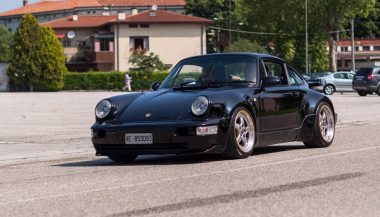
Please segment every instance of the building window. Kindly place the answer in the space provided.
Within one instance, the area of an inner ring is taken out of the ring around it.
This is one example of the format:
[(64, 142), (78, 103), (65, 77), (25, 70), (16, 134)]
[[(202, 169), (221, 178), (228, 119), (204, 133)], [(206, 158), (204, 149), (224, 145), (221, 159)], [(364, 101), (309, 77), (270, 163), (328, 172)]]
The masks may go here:
[(136, 24), (129, 24), (129, 28), (137, 28), (139, 26)]
[(380, 46), (374, 46), (374, 50), (376, 51), (380, 51)]
[(140, 27), (143, 28), (149, 28), (149, 24), (141, 24)]
[(370, 46), (363, 46), (363, 51), (370, 51)]
[(63, 40), (62, 43), (63, 47), (71, 47), (71, 40)]
[(341, 47), (341, 52), (348, 52), (348, 47)]
[(359, 46), (355, 46), (355, 51), (359, 51)]
[(99, 40), (100, 44), (100, 51), (113, 51), (113, 46), (111, 49), (111, 45), (113, 45), (113, 41), (115, 40), (111, 39), (101, 39)]
[(339, 68), (342, 67), (342, 60), (338, 60), (337, 63), (337, 65)]
[(80, 47), (86, 47), (87, 45), (86, 41), (77, 41), (77, 46)]
[(133, 50), (137, 51), (144, 50), (149, 50), (149, 37), (130, 37), (130, 49)]

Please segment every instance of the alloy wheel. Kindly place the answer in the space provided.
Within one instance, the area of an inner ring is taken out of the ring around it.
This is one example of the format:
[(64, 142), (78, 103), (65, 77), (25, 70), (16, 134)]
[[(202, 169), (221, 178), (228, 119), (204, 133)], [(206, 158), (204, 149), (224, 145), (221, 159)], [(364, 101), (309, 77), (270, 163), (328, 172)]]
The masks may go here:
[(330, 107), (326, 105), (325, 105), (320, 109), (319, 118), (319, 127), (323, 140), (324, 140), (329, 143), (330, 142), (333, 140), (335, 132), (335, 124), (334, 115)]
[(235, 120), (234, 126), (235, 132), (235, 140), (239, 147), (243, 152), (247, 152), (251, 151), (254, 145), (255, 135), (254, 123), (249, 113), (243, 110), (236, 115)]

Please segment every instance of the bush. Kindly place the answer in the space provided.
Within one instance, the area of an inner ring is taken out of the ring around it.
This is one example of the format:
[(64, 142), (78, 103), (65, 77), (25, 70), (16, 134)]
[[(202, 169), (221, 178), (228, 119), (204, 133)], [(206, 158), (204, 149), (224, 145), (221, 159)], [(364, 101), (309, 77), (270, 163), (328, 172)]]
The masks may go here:
[(151, 73), (157, 71), (165, 71), (167, 70), (172, 66), (166, 65), (160, 60), (159, 56), (150, 51), (150, 53), (146, 55), (147, 54), (143, 52), (141, 53), (137, 53), (132, 56), (128, 62), (135, 66), (137, 70), (142, 71), (149, 72)]
[[(121, 90), (124, 85), (124, 73), (115, 71), (111, 72), (88, 72), (84, 73), (70, 72), (66, 74), (65, 79), (65, 84), (64, 89), (67, 90)], [(146, 73), (139, 71), (135, 71), (128, 73), (132, 80), (131, 86), (134, 91), (140, 90), (144, 90), (148, 89), (153, 82), (158, 81), (163, 81), (168, 74), (168, 72), (162, 72)]]

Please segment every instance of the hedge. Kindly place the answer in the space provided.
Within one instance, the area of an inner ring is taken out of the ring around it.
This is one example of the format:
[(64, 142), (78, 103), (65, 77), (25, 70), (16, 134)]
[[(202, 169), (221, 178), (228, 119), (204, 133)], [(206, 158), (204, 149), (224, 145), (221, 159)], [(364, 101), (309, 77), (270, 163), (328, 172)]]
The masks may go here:
[[(87, 72), (83, 73), (75, 72), (70, 72), (66, 74), (65, 79), (65, 83), (64, 90), (121, 90), (124, 85), (124, 73), (115, 71), (110, 72)], [(133, 90), (143, 90), (148, 89), (153, 82), (158, 81), (163, 81), (168, 74), (168, 72), (160, 72), (146, 73), (139, 71), (133, 71), (128, 73), (131, 78), (132, 76), (132, 81), (131, 85)]]

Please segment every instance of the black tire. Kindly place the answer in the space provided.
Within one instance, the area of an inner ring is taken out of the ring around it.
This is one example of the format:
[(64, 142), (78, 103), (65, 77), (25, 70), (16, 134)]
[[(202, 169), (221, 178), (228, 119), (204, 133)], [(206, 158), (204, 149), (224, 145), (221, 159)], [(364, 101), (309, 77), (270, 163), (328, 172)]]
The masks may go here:
[[(313, 134), (312, 138), (308, 141), (304, 141), (304, 145), (308, 148), (324, 148), (330, 146), (334, 139), (335, 133), (335, 124), (336, 122), (335, 118), (335, 114), (332, 108), (329, 104), (325, 102), (321, 102), (318, 106), (316, 119), (315, 122)], [(332, 126), (332, 134), (327, 141), (322, 135), (320, 123), (321, 119), (321, 114), (322, 108), (324, 113), (326, 109), (330, 110), (332, 120), (330, 119)]]
[(369, 93), (368, 92), (362, 91), (358, 91), (358, 95), (361, 96), (365, 96)]
[(334, 86), (330, 84), (328, 84), (324, 86), (323, 90), (324, 94), (329, 95), (331, 95), (336, 91)]
[(128, 163), (133, 161), (139, 156), (137, 155), (109, 155), (108, 158), (115, 162), (120, 163)]
[(379, 97), (380, 95), (380, 85), (377, 89), (376, 93)]
[[(240, 159), (249, 157), (253, 152), (256, 140), (256, 128), (255, 122), (250, 112), (246, 108), (242, 107), (239, 107), (234, 110), (229, 126), (227, 145), (224, 155), (230, 158), (236, 159)], [(240, 137), (238, 138), (239, 135), (245, 135)], [(243, 117), (243, 121), (239, 118)], [(237, 140), (240, 138), (239, 143)], [(237, 128), (238, 125), (241, 128)]]

